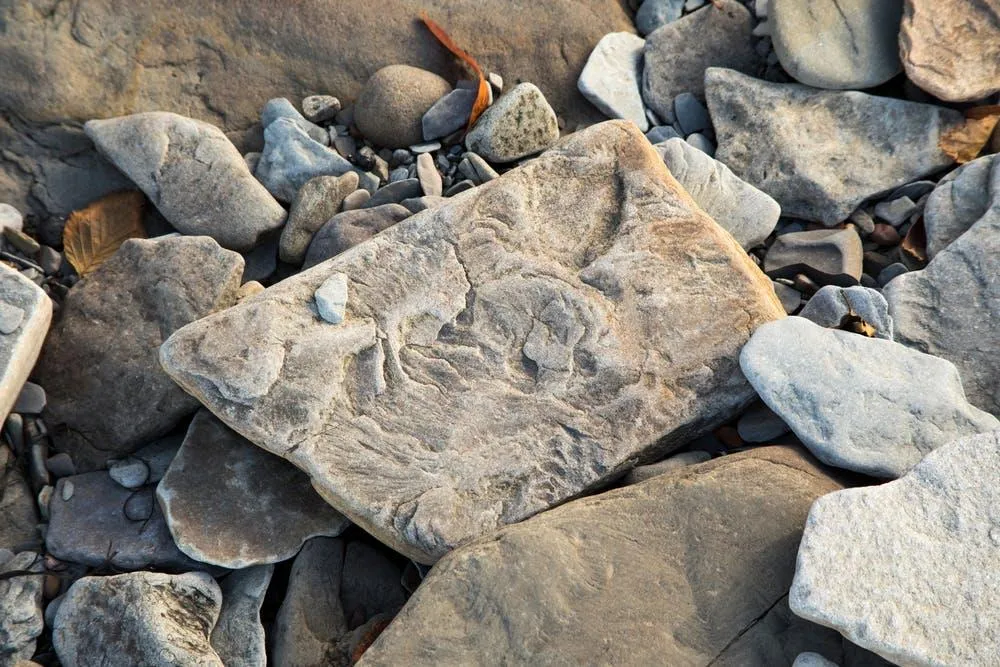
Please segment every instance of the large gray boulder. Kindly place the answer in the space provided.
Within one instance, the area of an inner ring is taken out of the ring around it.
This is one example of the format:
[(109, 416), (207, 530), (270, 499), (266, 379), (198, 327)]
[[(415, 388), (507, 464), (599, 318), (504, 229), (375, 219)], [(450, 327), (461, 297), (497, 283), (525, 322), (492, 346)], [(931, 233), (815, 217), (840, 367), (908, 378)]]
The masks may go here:
[[(420, 562), (431, 563), (458, 544), (529, 516), (615, 478), (641, 460), (657, 458), (738, 412), (753, 396), (736, 363), (739, 349), (758, 325), (784, 315), (769, 282), (729, 234), (712, 221), (674, 181), (644, 136), (630, 122), (610, 121), (581, 131), (542, 157), (391, 228), (365, 242), (236, 306), (179, 331), (161, 347), (161, 362), (170, 375), (238, 433), (305, 470), (325, 499), (380, 540)], [(335, 326), (320, 318), (313, 298), (317, 288), (336, 272), (349, 279), (345, 320)]]
[(261, 236), (283, 226), (287, 213), (254, 177), (240, 153), (221, 130), (210, 124), (172, 113), (148, 112), (104, 120), (93, 120), (86, 123), (85, 130), (100, 152), (141, 189), (174, 228), (185, 234), (210, 236), (226, 248), (243, 251), (253, 248)]
[[(635, 665), (742, 664), (726, 655), (786, 595), (792, 579), (796, 550), (808, 509), (815, 499), (840, 487), (797, 449), (768, 447), (692, 466), (627, 487), (569, 503), (460, 548), (440, 560), (395, 620), (364, 655), (363, 667), (388, 665), (595, 664)], [(788, 640), (779, 632), (762, 639), (773, 646)]]
[(854, 92), (825, 91), (796, 84), (778, 84), (757, 80), (732, 70), (712, 68), (705, 73), (706, 96), (718, 139), (716, 158), (727, 165), (738, 176), (777, 199), (784, 215), (830, 224), (845, 220), (863, 200), (941, 170), (953, 162), (938, 146), (940, 133), (963, 119), (961, 113), (940, 107)]
[(181, 551), (198, 561), (233, 569), (283, 561), (292, 558), (306, 540), (317, 535), (336, 536), (348, 526), (347, 520), (318, 496), (310, 485), (308, 476), (286, 461), (257, 447), (229, 429), (205, 409), (193, 418), (183, 444), (157, 488), (157, 497), (172, 535)]
[(1000, 270), (1000, 206), (993, 205), (972, 227), (935, 256), (925, 269), (904, 274), (892, 280), (883, 291), (894, 321), (896, 340), (920, 350), (949, 360), (957, 366), (971, 403), (996, 415), (1000, 415), (1000, 357), (996, 353), (1000, 346), (1000, 327), (995, 325), (1000, 317), (1000, 281), (996, 278)]
[(992, 665), (998, 660), (994, 639), (1000, 631), (1000, 581), (996, 576), (996, 557), (1000, 534), (995, 517), (1000, 497), (1000, 432), (960, 439), (932, 452), (903, 478), (887, 484), (832, 493), (817, 500), (811, 508), (799, 552), (789, 603), (795, 614), (841, 631), (848, 639), (900, 665)]
[(928, 197), (924, 209), (924, 225), (926, 236), (926, 250), (928, 258), (932, 259), (940, 252), (964, 233), (995, 204), (1000, 204), (1000, 159), (995, 155), (987, 155), (964, 165), (946, 175)]
[(898, 343), (821, 327), (802, 317), (791, 317), (759, 327), (741, 353), (741, 368), (764, 402), (786, 422), (811, 452), (825, 463), (878, 477), (897, 477), (907, 472), (930, 451), (957, 438), (1000, 428), (1000, 421), (967, 403), (955, 365), (944, 360), (912, 350)]
[(18, 325), (7, 333), (0, 333), (0, 415), (5, 419), (13, 407), (38, 358), (51, 323), (53, 310), (51, 300), (40, 287), (17, 271), (4, 264), (0, 264), (0, 303), (13, 323), (19, 319)]
[(135, 572), (127, 574), (105, 577), (85, 577), (75, 582), (63, 599), (55, 616), (53, 643), (63, 667), (89, 667), (95, 665), (110, 667), (131, 667), (138, 665), (153, 667), (174, 667), (178, 665), (197, 667), (223, 667), (223, 662), (208, 641), (219, 615), (223, 596), (216, 582), (202, 571), (174, 575), (152, 572)]
[(52, 329), (34, 375), (47, 392), (47, 406), (43, 414), (52, 431), (58, 450), (70, 453), (80, 472), (104, 467), (106, 459), (125, 454), (169, 432), (182, 418), (196, 411), (198, 403), (171, 380), (158, 365), (157, 348), (176, 329), (235, 303), (245, 262), (239, 254), (220, 247), (213, 239), (203, 236), (126, 241), (110, 259), (72, 289), (64, 301), (60, 317)]

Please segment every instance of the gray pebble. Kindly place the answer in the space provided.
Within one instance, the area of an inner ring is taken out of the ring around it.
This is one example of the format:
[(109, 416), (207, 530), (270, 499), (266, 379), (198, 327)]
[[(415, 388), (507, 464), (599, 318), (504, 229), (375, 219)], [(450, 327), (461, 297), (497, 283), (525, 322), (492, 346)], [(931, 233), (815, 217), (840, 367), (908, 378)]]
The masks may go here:
[(849, 221), (857, 226), (859, 232), (864, 235), (871, 234), (875, 228), (875, 223), (873, 218), (868, 212), (863, 209), (858, 209), (849, 216)]
[(710, 157), (714, 157), (716, 149), (715, 144), (704, 135), (700, 133), (693, 133), (686, 137), (686, 142), (710, 156)]
[(755, 13), (757, 18), (763, 20), (768, 17), (768, 0), (755, 0)]
[(31, 382), (25, 382), (11, 411), (21, 414), (28, 414), (35, 415), (40, 414), (45, 407), (46, 403), (46, 396), (45, 391), (41, 386)]
[(23, 321), (25, 314), (24, 310), (16, 306), (6, 303), (0, 302), (0, 334), (8, 335), (16, 331), (20, 326)]
[(875, 278), (870, 275), (866, 273), (863, 273), (859, 281), (860, 285), (863, 287), (873, 289), (878, 289), (880, 286)]
[(316, 123), (325, 122), (334, 119), (342, 107), (338, 98), (327, 95), (313, 95), (307, 97), (302, 100), (302, 105), (303, 113), (307, 120)]
[(392, 153), (392, 158), (390, 161), (390, 166), (408, 165), (414, 162), (414, 157), (407, 149), (395, 149)]
[(652, 145), (659, 144), (674, 138), (683, 138), (673, 127), (667, 125), (654, 127), (645, 135)]
[(357, 153), (357, 145), (355, 139), (349, 136), (344, 136), (338, 135), (333, 138), (333, 146), (338, 153), (349, 160), (353, 160)]
[(67, 479), (62, 486), (61, 493), (61, 497), (64, 502), (68, 502), (72, 497), (74, 493), (75, 489), (74, 485), (71, 481)]
[(458, 182), (451, 186), (444, 194), (445, 197), (450, 197), (466, 191), (476, 187), (476, 184), (471, 180), (466, 179)]
[(421, 212), (425, 210), (437, 208), (446, 202), (446, 198), (439, 196), (423, 196), (421, 197), (407, 199), (402, 201), (401, 205), (413, 214)]
[(16, 208), (9, 204), (4, 203), (0, 203), (0, 229), (12, 228), (19, 231), (23, 229), (23, 216)]
[(481, 183), (486, 183), (500, 176), (481, 156), (473, 152), (465, 152), (462, 157), (462, 161), (467, 161), (475, 171), (476, 176), (475, 180)]
[(676, 454), (656, 463), (636, 467), (623, 478), (622, 482), (625, 486), (638, 483), (675, 470), (707, 461), (712, 457), (708, 452), (701, 450), (694, 450)]
[(354, 123), (354, 108), (352, 104), (343, 108), (336, 114), (335, 119), (336, 126), (346, 128), (350, 128)]
[(907, 197), (916, 202), (933, 191), (937, 184), (933, 181), (925, 180), (920, 180), (909, 183), (898, 188), (891, 193), (886, 199), (887, 201), (897, 199), (903, 197)]
[(422, 153), (418, 155), (416, 163), (416, 170), (419, 182), (424, 194), (428, 196), (441, 196), (443, 192), (442, 182), (442, 178), (435, 165), (432, 155), (428, 153)]
[(803, 308), (799, 315), (825, 328), (842, 328), (845, 324), (849, 324), (853, 317), (873, 326), (875, 337), (889, 340), (893, 340), (893, 321), (889, 314), (887, 300), (876, 290), (863, 286), (841, 287), (829, 285), (818, 290)]
[(737, 424), (737, 430), (739, 435), (744, 441), (752, 443), (766, 443), (791, 431), (786, 423), (775, 413), (762, 402), (758, 401), (749, 408), (740, 418)]
[(895, 278), (909, 271), (908, 267), (904, 264), (898, 262), (889, 265), (880, 271), (877, 277), (877, 282), (882, 288)]
[(712, 125), (708, 110), (692, 93), (686, 92), (676, 96), (673, 103), (676, 120), (685, 136), (706, 130), (711, 129)]
[(52, 275), (57, 273), (61, 267), (63, 258), (62, 253), (48, 246), (43, 245), (41, 247), (38, 259), (39, 266), (42, 268), (46, 275)]
[(49, 457), (46, 461), (46, 467), (53, 476), (59, 478), (71, 476), (76, 474), (76, 469), (71, 457), (66, 453), (59, 453)]
[(339, 324), (344, 320), (348, 296), (348, 290), (347, 275), (338, 272), (331, 275), (316, 291), (314, 295), (319, 314), (325, 321), (335, 325)]
[(43, 440), (33, 442), (29, 450), (28, 461), (28, 469), (33, 487), (38, 488), (51, 484), (51, 476), (45, 465), (48, 455), (48, 444)]
[(780, 282), (774, 281), (773, 286), (774, 290), (786, 313), (790, 315), (794, 313), (800, 306), (802, 301), (801, 293), (789, 286)]
[[(649, 122), (650, 127), (654, 127), (665, 124), (665, 121), (659, 118), (659, 116), (651, 109), (645, 106), (644, 110), (646, 117)], [(670, 121), (668, 124), (673, 123)]]
[(467, 124), (477, 95), (477, 91), (463, 88), (457, 88), (439, 99), (424, 115), (422, 119), (422, 128), (423, 138), (427, 141), (443, 138), (464, 128)]
[(393, 183), (399, 181), (409, 178), (409, 170), (407, 166), (401, 166), (391, 170), (388, 179), (389, 183)]
[(876, 217), (887, 222), (895, 227), (897, 227), (904, 223), (917, 209), (917, 205), (907, 196), (902, 196), (895, 199), (878, 203), (874, 208), (874, 212)]
[(243, 155), (244, 162), (246, 163), (247, 167), (251, 173), (255, 173), (256, 169), (258, 165), (262, 154), (259, 152), (249, 152)]
[(150, 519), (153, 513), (155, 501), (152, 488), (138, 490), (128, 497), (124, 505), (124, 513), (127, 519), (137, 522), (146, 521)]
[(24, 452), (24, 424), (23, 417), (16, 413), (11, 413), (5, 420), (3, 428), (4, 437), (12, 447), (15, 453), (19, 455)]
[(420, 195), (424, 194), (419, 180), (414, 178), (409, 178), (391, 183), (379, 189), (361, 208), (371, 208), (387, 204), (397, 203), (405, 199), (422, 196)]
[(344, 211), (359, 209), (371, 198), (371, 193), (364, 189), (360, 189), (346, 196), (343, 202), (342, 209)]
[(128, 489), (136, 489), (144, 485), (148, 482), (150, 474), (149, 468), (144, 461), (129, 456), (128, 458), (112, 462), (109, 468), (109, 473), (112, 479), (121, 486)]

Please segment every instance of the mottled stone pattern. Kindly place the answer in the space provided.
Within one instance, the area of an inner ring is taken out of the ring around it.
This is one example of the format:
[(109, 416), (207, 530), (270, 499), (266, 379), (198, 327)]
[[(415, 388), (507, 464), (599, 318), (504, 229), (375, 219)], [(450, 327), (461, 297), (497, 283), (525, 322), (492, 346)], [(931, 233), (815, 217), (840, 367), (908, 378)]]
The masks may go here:
[[(397, 550), (423, 562), (432, 562), (462, 542), (550, 507), (614, 477), (638, 461), (661, 455), (746, 406), (753, 394), (738, 367), (737, 352), (757, 325), (784, 315), (769, 282), (730, 235), (704, 214), (670, 175), (644, 136), (630, 122), (610, 121), (583, 131), (537, 160), (407, 221), (226, 311), (184, 328), (161, 347), (161, 361), (172, 377), (239, 433), (306, 470), (320, 493), (347, 516)], [(318, 286), (337, 271), (350, 278), (344, 322), (334, 326), (319, 319), (313, 296)]]

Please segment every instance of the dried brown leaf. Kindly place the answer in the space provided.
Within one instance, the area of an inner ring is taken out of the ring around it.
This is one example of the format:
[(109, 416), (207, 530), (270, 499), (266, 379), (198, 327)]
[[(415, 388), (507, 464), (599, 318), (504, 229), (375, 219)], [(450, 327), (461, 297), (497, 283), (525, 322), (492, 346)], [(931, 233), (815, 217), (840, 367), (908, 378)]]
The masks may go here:
[(901, 251), (916, 262), (922, 265), (927, 262), (926, 245), (927, 244), (926, 233), (923, 219), (921, 216), (913, 223), (900, 244)]
[(990, 140), (992, 134), (1000, 121), (1000, 105), (993, 105), (972, 108), (965, 112), (966, 117), (964, 121), (944, 132), (939, 139), (939, 146), (942, 151), (958, 163), (963, 164), (973, 160), (979, 155)]
[(81, 277), (93, 271), (114, 254), (124, 241), (130, 238), (143, 238), (145, 234), (142, 225), (142, 216), (145, 199), (142, 193), (137, 191), (124, 191), (111, 194), (96, 201), (69, 216), (63, 234), (63, 242), (66, 258)]
[(425, 12), (421, 12), (421, 20), (440, 43), (454, 55), (468, 65), (478, 78), (479, 83), (476, 98), (468, 121), (467, 128), (471, 128), (482, 113), (489, 105), (489, 84), (481, 67), (472, 55), (457, 45), (441, 26), (429, 18)]

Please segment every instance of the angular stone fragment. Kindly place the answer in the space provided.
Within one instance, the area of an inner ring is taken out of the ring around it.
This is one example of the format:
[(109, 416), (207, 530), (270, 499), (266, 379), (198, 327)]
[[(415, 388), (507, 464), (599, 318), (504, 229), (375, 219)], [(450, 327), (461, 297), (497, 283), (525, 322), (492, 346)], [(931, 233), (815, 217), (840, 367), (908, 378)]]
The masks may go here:
[(316, 307), (321, 317), (326, 321), (334, 325), (339, 324), (343, 321), (348, 300), (348, 277), (342, 273), (336, 273), (327, 278), (315, 293)]
[(235, 569), (290, 559), (306, 540), (317, 535), (337, 535), (347, 527), (347, 520), (322, 500), (310, 486), (308, 476), (287, 462), (249, 443), (203, 409), (194, 418), (180, 450), (157, 487), (156, 495), (177, 546), (194, 560)]
[[(161, 347), (161, 362), (177, 380), (243, 436), (305, 469), (325, 499), (387, 544), (421, 562), (431, 562), (462, 542), (528, 516), (620, 475), (638, 460), (659, 456), (739, 411), (753, 395), (737, 367), (737, 352), (758, 324), (784, 315), (769, 283), (734, 240), (703, 213), (673, 179), (641, 133), (631, 123), (611, 120), (578, 133), (549, 153), (437, 208), (401, 223), (315, 269), (283, 281), (250, 301), (193, 325)], [(312, 295), (327, 277), (338, 272), (348, 275), (352, 295), (343, 324), (333, 328), (317, 316)]]
[(293, 122), (310, 136), (314, 140), (324, 145), (329, 145), (330, 141), (329, 133), (324, 129), (309, 121), (299, 113), (287, 98), (274, 98), (265, 103), (261, 113), (261, 126), (266, 129), (273, 122), (279, 118), (287, 118)]
[(619, 118), (633, 121), (644, 133), (649, 127), (640, 90), (644, 40), (634, 34), (621, 32), (605, 35), (591, 53), (577, 83), (580, 92), (609, 118)]
[(29, 548), (39, 548), (41, 543), (36, 526), (39, 520), (33, 495), (27, 480), (16, 466), (8, 466), (4, 453), (0, 450), (0, 548), (16, 552)]
[(155, 501), (152, 487), (133, 491), (120, 486), (103, 470), (59, 479), (49, 505), (50, 522), (46, 534), (46, 549), (57, 558), (94, 567), (112, 567), (121, 570), (135, 570), (153, 567), (175, 570), (196, 569), (201, 564), (189, 558), (179, 550)]
[(667, 141), (657, 147), (671, 173), (704, 211), (730, 233), (745, 248), (751, 248), (762, 243), (773, 230), (781, 214), (780, 206), (769, 196), (735, 176), (723, 163), (715, 160), (681, 139), (675, 138)]
[(801, 83), (825, 89), (853, 89), (868, 88), (884, 83), (901, 71), (898, 44), (899, 27), (902, 14), (903, 0), (774, 0), (769, 0), (768, 16), (774, 48), (783, 68)]
[(279, 253), (281, 261), (293, 264), (301, 264), (314, 234), (331, 218), (338, 213), (344, 199), (358, 188), (359, 180), (357, 172), (348, 172), (340, 176), (320, 176), (310, 180), (298, 191), (292, 205), (287, 224), (283, 228), (280, 240)]
[(707, 664), (757, 624), (757, 620), (786, 595), (792, 576), (796, 549), (808, 508), (815, 499), (840, 487), (795, 448), (763, 448), (675, 471), (632, 486), (568, 503), (452, 552), (437, 564), (400, 614), (363, 657), (365, 666), (518, 663), (547, 664), (593, 664), (597, 655), (604, 664), (664, 665)]
[(831, 224), (845, 220), (863, 200), (938, 171), (953, 163), (938, 147), (939, 134), (963, 118), (959, 112), (934, 106), (852, 92), (823, 91), (796, 84), (777, 84), (760, 81), (731, 70), (712, 68), (705, 73), (706, 95), (718, 138), (717, 159), (726, 164), (735, 174), (778, 200), (784, 215)]
[(893, 341), (893, 328), (892, 319), (888, 313), (888, 305), (884, 297), (876, 290), (859, 286), (845, 288), (829, 285), (818, 290), (802, 309), (799, 315), (825, 328), (847, 328), (858, 323), (867, 324), (872, 328), (871, 336)]
[(765, 257), (764, 267), (769, 276), (779, 278), (792, 278), (799, 273), (804, 274), (820, 284), (828, 284), (846, 286), (856, 285), (861, 277), (863, 266), (863, 248), (859, 235), (849, 227), (844, 229), (806, 231), (781, 234), (769, 248)]
[(539, 89), (531, 83), (521, 83), (511, 89), (494, 102), (482, 115), (466, 137), (465, 144), (468, 149), (490, 161), (498, 163), (510, 162), (545, 150), (559, 139), (558, 121), (554, 112)]
[(125, 454), (169, 432), (183, 417), (194, 412), (199, 404), (161, 370), (156, 353), (163, 340), (180, 327), (235, 303), (245, 262), (237, 253), (223, 249), (209, 237), (181, 236), (149, 240), (127, 240), (111, 258), (70, 291), (63, 305), (59, 320), (52, 329), (35, 373), (36, 380), (47, 389), (48, 402), (44, 415), (59, 451), (68, 452), (81, 472), (103, 467), (106, 459)]
[(111, 667), (133, 667), (137, 665), (164, 667), (183, 665), (202, 667), (223, 667), (223, 663), (209, 643), (209, 637), (219, 615), (222, 597), (219, 587), (209, 575), (199, 572), (171, 575), (153, 572), (135, 572), (116, 576), (83, 578), (74, 583), (63, 599), (56, 614), (53, 641), (58, 656), (64, 667), (89, 667), (95, 665)]
[(222, 604), (217, 623), (211, 633), (211, 644), (226, 667), (266, 667), (265, 629), (261, 623), (260, 612), (274, 569), (274, 565), (262, 565), (232, 572), (221, 581)]
[(930, 451), (957, 438), (1000, 428), (1000, 421), (967, 403), (956, 368), (951, 363), (888, 341), (821, 327), (801, 317), (791, 317), (759, 327), (742, 351), (740, 360), (744, 373), (768, 407), (778, 414), (818, 459), (831, 465), (882, 478), (902, 476)]
[(691, 93), (701, 100), (705, 98), (705, 71), (712, 67), (723, 67), (754, 75), (764, 63), (753, 46), (752, 32), (754, 23), (747, 9), (735, 0), (721, 0), (719, 7), (708, 5), (681, 19), (663, 26), (647, 36), (644, 52), (644, 60), (642, 97), (647, 105), (661, 118), (671, 118), (674, 97), (682, 93)]
[(32, 575), (4, 577), (5, 573), (26, 572), (43, 573), (42, 556), (32, 552), (13, 553), (0, 547), (0, 664), (17, 666), (21, 660), (27, 660), (35, 653), (36, 641), (43, 631), (42, 594), (43, 577)]
[(980, 99), (1000, 90), (1000, 9), (995, 0), (970, 1), (966, 0), (905, 0), (903, 18), (899, 36), (899, 47), (902, 60), (908, 78), (925, 90), (941, 99), (954, 102)]
[(963, 438), (929, 453), (907, 476), (885, 485), (851, 489), (821, 497), (811, 508), (799, 552), (796, 572), (790, 595), (791, 609), (800, 616), (836, 629), (853, 642), (901, 665), (987, 665), (996, 663), (995, 637), (1000, 630), (1000, 583), (996, 576), (996, 556), (1000, 535), (995, 516), (1000, 497), (996, 481), (1000, 473), (1000, 432)]
[(224, 247), (241, 251), (252, 249), (262, 235), (279, 228), (285, 222), (286, 212), (251, 174), (242, 156), (221, 130), (207, 123), (168, 112), (148, 112), (104, 120), (93, 120), (85, 123), (85, 131), (101, 153), (110, 160), (141, 189), (174, 228), (185, 234), (211, 236)]
[(313, 237), (305, 256), (303, 269), (307, 269), (335, 256), (369, 239), (412, 215), (408, 209), (398, 204), (385, 204), (377, 207), (345, 211), (336, 215), (325, 223)]
[(889, 311), (894, 320), (896, 340), (922, 351), (947, 359), (957, 366), (971, 403), (996, 415), (1000, 415), (1000, 330), (996, 324), (1000, 319), (1000, 247), (1000, 207), (994, 204), (971, 228), (937, 254), (925, 269), (900, 275), (887, 284), (883, 293), (889, 304)]
[(0, 336), (0, 417), (5, 419), (17, 400), (22, 388), (32, 371), (43, 345), (52, 319), (52, 302), (41, 288), (23, 275), (6, 265), (0, 263), (0, 304), (21, 311), (20, 321), (10, 332)]
[(423, 140), (430, 141), (445, 137), (464, 128), (468, 121), (477, 96), (476, 90), (458, 88), (444, 95), (427, 110), (421, 119)]
[(1000, 203), (1000, 159), (995, 155), (988, 155), (972, 161), (947, 174), (928, 197), (924, 208), (924, 226), (927, 240), (926, 247), (927, 256), (932, 259), (942, 250), (965, 232), (996, 203)]

